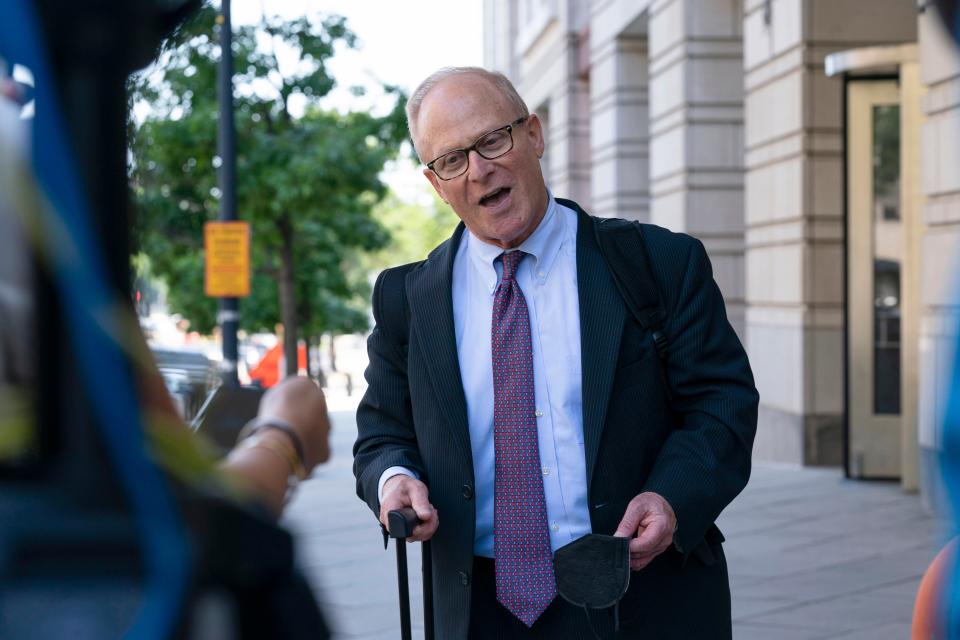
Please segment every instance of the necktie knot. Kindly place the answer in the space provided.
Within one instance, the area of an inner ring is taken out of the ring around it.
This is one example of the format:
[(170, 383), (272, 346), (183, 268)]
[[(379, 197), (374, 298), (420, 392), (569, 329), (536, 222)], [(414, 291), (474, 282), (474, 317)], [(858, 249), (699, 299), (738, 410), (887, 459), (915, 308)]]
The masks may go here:
[(521, 251), (504, 252), (500, 257), (503, 265), (503, 280), (513, 280), (520, 263), (527, 254)]

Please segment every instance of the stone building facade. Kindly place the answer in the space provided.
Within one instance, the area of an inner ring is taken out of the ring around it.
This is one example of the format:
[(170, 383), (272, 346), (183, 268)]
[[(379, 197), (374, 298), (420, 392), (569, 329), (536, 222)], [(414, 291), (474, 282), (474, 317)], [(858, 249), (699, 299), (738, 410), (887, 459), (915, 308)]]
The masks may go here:
[(555, 194), (573, 198), (597, 215), (637, 219), (692, 234), (706, 245), (732, 322), (749, 352), (761, 397), (760, 425), (755, 448), (756, 459), (810, 465), (844, 465), (851, 477), (899, 478), (905, 489), (936, 494), (934, 455), (938, 446), (958, 320), (952, 275), (960, 246), (960, 58), (932, 8), (916, 0), (485, 0), (485, 64), (508, 75), (547, 127), (546, 177)]

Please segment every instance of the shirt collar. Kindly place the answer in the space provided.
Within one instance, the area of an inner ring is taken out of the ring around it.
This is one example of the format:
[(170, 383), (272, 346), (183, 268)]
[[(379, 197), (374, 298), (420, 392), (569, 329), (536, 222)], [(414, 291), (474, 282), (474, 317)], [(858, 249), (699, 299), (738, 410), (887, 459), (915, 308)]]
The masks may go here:
[[(535, 231), (516, 249), (531, 254), (533, 278), (538, 282), (543, 283), (549, 275), (564, 242), (566, 222), (564, 216), (559, 215), (558, 206), (552, 194), (548, 190), (548, 206), (543, 218)], [(470, 262), (481, 276), (490, 293), (494, 293), (498, 280), (498, 275), (494, 262), (505, 250), (495, 245), (486, 243), (478, 239), (467, 230), (465, 237), (467, 241), (467, 251)]]

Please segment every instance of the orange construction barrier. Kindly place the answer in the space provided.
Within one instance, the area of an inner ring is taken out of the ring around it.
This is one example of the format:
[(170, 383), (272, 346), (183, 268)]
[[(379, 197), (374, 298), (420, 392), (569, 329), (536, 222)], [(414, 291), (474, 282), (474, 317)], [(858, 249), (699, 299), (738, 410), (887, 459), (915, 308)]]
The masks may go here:
[(282, 356), (282, 343), (278, 342), (274, 347), (267, 351), (258, 363), (249, 373), (251, 380), (258, 382), (262, 388), (269, 388), (277, 384), (280, 379), (280, 363)]
[[(283, 359), (283, 342), (278, 342), (274, 347), (267, 351), (259, 362), (249, 373), (250, 379), (259, 383), (262, 388), (269, 388), (277, 384), (284, 376), (281, 366)], [(298, 345), (298, 370), (305, 373), (307, 368), (307, 349), (305, 343), (301, 342)]]

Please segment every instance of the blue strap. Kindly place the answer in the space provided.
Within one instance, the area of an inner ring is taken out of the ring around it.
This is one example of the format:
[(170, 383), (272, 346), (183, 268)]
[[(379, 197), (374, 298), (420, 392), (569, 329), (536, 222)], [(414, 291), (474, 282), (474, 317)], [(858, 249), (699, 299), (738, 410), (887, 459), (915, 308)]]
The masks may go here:
[[(960, 513), (960, 342), (953, 357), (953, 366), (947, 398), (947, 405), (944, 418), (942, 447), (939, 454), (940, 468), (955, 519)], [(943, 599), (947, 616), (946, 638), (953, 640), (960, 640), (960, 553), (953, 563), (945, 583), (947, 591)], [(959, 534), (960, 524), (956, 520), (953, 524), (953, 535)]]
[(69, 336), (81, 367), (98, 375), (79, 376), (93, 407), (95, 419), (115, 471), (131, 505), (144, 554), (146, 581), (144, 602), (127, 636), (131, 638), (166, 638), (172, 636), (185, 599), (189, 573), (187, 537), (164, 477), (148, 457), (137, 392), (125, 357), (116, 338), (121, 333), (125, 302), (116, 298), (108, 287), (102, 256), (91, 228), (91, 218), (69, 146), (69, 139), (59, 105), (36, 14), (28, 0), (7, 0), (0, 23), (0, 54), (12, 63), (21, 63), (33, 71), (35, 78), (36, 115), (33, 124), (33, 169), (46, 205), (34, 215), (40, 216), (48, 245), (46, 249), (58, 290), (69, 313)]

